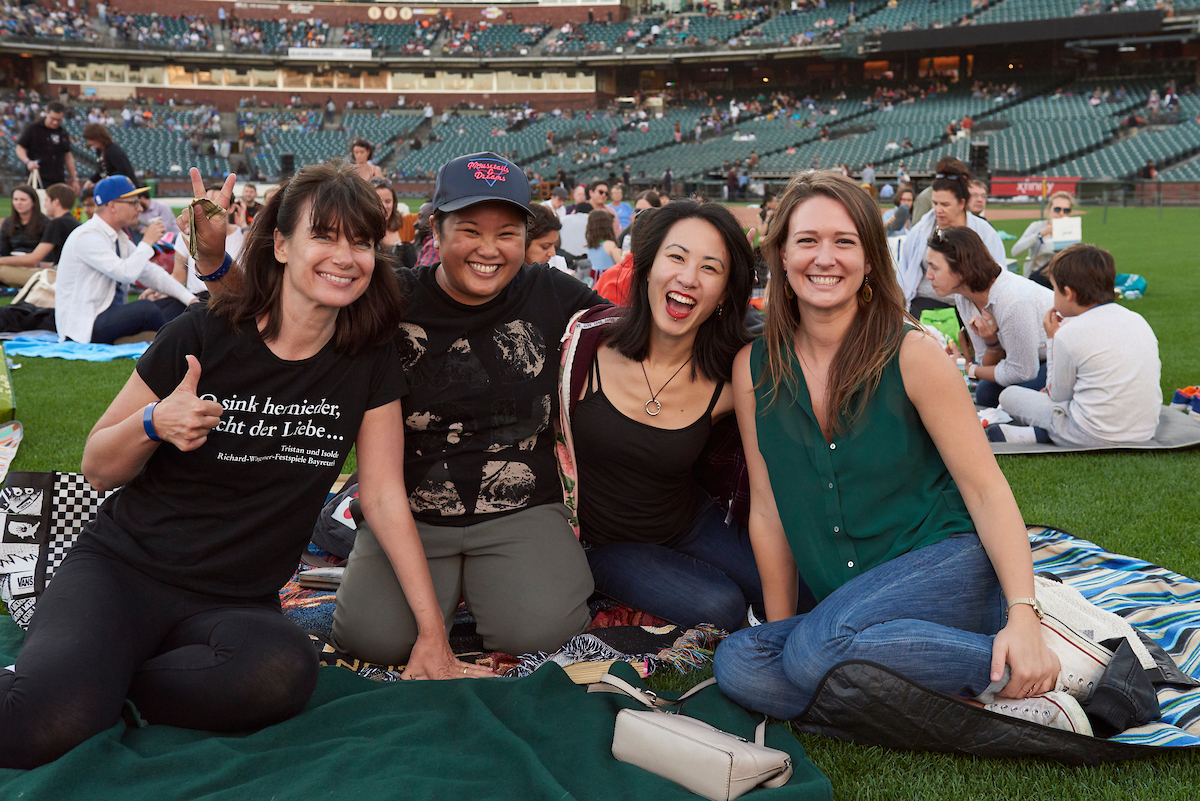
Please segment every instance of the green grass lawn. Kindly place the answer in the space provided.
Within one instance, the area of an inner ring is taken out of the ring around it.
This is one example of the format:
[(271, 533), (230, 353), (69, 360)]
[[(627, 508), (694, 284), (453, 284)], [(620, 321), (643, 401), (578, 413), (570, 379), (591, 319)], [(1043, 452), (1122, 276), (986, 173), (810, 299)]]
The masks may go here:
[[(1055, 525), (1118, 552), (1132, 554), (1191, 576), (1199, 576), (1200, 449), (1181, 453), (1001, 457), (1000, 462), (1028, 522)], [(815, 736), (800, 736), (811, 758), (831, 777), (838, 799), (1082, 799), (1192, 799), (1200, 785), (1200, 756), (1186, 754), (1093, 769), (1070, 769), (1033, 760), (991, 760), (895, 752), (849, 745)], [(1146, 316), (1159, 338), (1163, 370), (1162, 387), (1167, 400), (1175, 387), (1200, 383), (1200, 360), (1195, 340), (1200, 299), (1196, 248), (1200, 209), (1165, 209), (1161, 223), (1155, 209), (1113, 209), (1103, 225), (1101, 210), (1090, 209), (1084, 218), (1084, 239), (1111, 250), (1120, 271), (1141, 273), (1150, 284), (1146, 298), (1124, 304)], [(133, 369), (133, 361), (94, 364), (18, 357), (13, 379), (25, 439), (11, 469), (77, 471), (86, 434)], [(996, 226), (1020, 235), (1027, 221), (1011, 221)]]

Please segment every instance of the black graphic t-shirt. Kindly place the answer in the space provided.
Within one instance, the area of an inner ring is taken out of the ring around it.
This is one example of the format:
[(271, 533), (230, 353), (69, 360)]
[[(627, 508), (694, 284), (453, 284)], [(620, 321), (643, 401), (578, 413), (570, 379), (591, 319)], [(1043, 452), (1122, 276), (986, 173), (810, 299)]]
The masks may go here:
[(44, 261), (56, 264), (60, 259), (63, 245), (72, 231), (81, 224), (71, 214), (64, 214), (58, 218), (48, 221), (40, 242), (53, 244), (52, 250), (45, 256)]
[(420, 522), (462, 527), (533, 506), (563, 501), (554, 454), (553, 415), (557, 414), (556, 396), (559, 342), (572, 313), (606, 301), (573, 277), (547, 266), (523, 266), (500, 296), (486, 304), (472, 307), (455, 302), (436, 283), (436, 265), (402, 272), (406, 279), (405, 319), (396, 340), (410, 389), (405, 399), (405, 476), (412, 512)]
[(146, 574), (183, 589), (234, 599), (261, 598), (277, 591), (292, 576), (327, 494), (355, 440), (364, 412), (402, 397), (406, 384), (390, 342), (349, 357), (328, 345), (311, 358), (287, 362), (274, 355), (251, 326), (236, 332), (197, 304), (164, 327), (137, 365), (137, 373), (160, 399), (173, 392), (186, 375), (186, 355), (196, 355), (202, 368), (197, 395), (224, 405), (222, 420), (199, 449), (185, 454), (164, 441), (138, 476), (103, 504), (96, 519), (84, 529), (86, 537)]
[(27, 126), (20, 136), (17, 143), (25, 149), (29, 159), (39, 161), (39, 175), (42, 186), (65, 182), (65, 157), (70, 151), (70, 137), (62, 127), (50, 128), (45, 125), (43, 120), (37, 120)]

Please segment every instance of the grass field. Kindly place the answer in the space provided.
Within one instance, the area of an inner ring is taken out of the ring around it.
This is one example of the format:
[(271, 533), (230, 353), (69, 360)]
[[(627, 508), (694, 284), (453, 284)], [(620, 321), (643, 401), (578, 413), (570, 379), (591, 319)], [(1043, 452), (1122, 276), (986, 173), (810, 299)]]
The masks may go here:
[[(1117, 552), (1130, 553), (1191, 576), (1200, 576), (1200, 449), (1181, 453), (1001, 457), (1000, 462), (1028, 522), (1056, 525)], [(838, 799), (1080, 799), (1086, 801), (1141, 799), (1193, 799), (1200, 784), (1200, 755), (1171, 755), (1145, 762), (1076, 770), (1032, 760), (990, 760), (895, 752), (859, 747), (808, 735), (800, 737), (812, 760), (831, 777)], [(1161, 222), (1155, 209), (1113, 209), (1103, 225), (1101, 211), (1093, 209), (1084, 218), (1084, 239), (1111, 250), (1120, 271), (1141, 273), (1150, 282), (1146, 298), (1124, 304), (1146, 316), (1159, 338), (1165, 397), (1176, 387), (1200, 383), (1200, 350), (1196, 343), (1200, 304), (1200, 264), (1196, 263), (1200, 210), (1166, 208)], [(97, 364), (22, 358), (12, 377), (26, 437), (11, 469), (77, 471), (87, 432), (132, 371), (133, 361)], [(998, 222), (998, 228), (1020, 235), (1027, 221)]]

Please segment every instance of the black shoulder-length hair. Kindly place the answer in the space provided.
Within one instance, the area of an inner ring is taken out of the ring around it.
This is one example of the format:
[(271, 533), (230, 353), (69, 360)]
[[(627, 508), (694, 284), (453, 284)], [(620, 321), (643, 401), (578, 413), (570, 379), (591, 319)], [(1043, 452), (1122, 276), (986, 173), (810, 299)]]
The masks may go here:
[[(281, 300), (285, 268), (274, 256), (274, 233), (277, 229), (286, 239), (300, 233), (305, 213), (314, 233), (344, 233), (349, 239), (370, 241), (373, 245), (384, 237), (386, 228), (383, 207), (374, 189), (343, 161), (307, 166), (281, 185), (258, 214), (246, 236), (241, 255), (242, 286), (233, 292), (216, 294), (211, 304), (213, 312), (236, 326), (267, 316), (261, 335), (269, 342), (279, 335), (281, 324)], [(396, 334), (400, 320), (401, 296), (390, 258), (376, 250), (374, 271), (363, 295), (338, 312), (334, 336), (335, 349), (353, 356), (361, 350), (384, 342)]]
[(657, 209), (643, 210), (638, 216), (637, 236), (633, 240), (633, 268), (626, 308), (613, 327), (608, 343), (626, 358), (641, 362), (648, 355), (650, 335), (654, 323), (648, 292), (649, 273), (669, 231), (678, 221), (697, 219), (709, 223), (720, 233), (731, 258), (727, 271), (726, 298), (722, 307), (700, 325), (693, 348), (692, 378), (698, 371), (711, 381), (731, 381), (733, 359), (742, 346), (752, 339), (744, 324), (744, 314), (749, 301), (753, 280), (754, 256), (742, 228), (730, 211), (723, 206), (694, 200), (678, 200)]

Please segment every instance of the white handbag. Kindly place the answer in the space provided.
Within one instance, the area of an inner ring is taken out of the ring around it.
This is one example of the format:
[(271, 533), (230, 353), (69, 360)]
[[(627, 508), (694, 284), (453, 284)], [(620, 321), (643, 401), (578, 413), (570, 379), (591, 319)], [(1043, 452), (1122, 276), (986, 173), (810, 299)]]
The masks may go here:
[(731, 801), (760, 786), (772, 788), (785, 785), (792, 775), (791, 758), (786, 752), (763, 746), (767, 719), (757, 726), (754, 743), (682, 714), (668, 712), (661, 707), (680, 704), (691, 695), (715, 683), (715, 679), (708, 679), (685, 693), (676, 701), (664, 700), (648, 690), (642, 690), (611, 674), (605, 674), (598, 683), (589, 686), (588, 692), (617, 692), (625, 694), (647, 706), (647, 710), (622, 709), (617, 715), (612, 749), (613, 757), (678, 783), (690, 791), (713, 801)]

